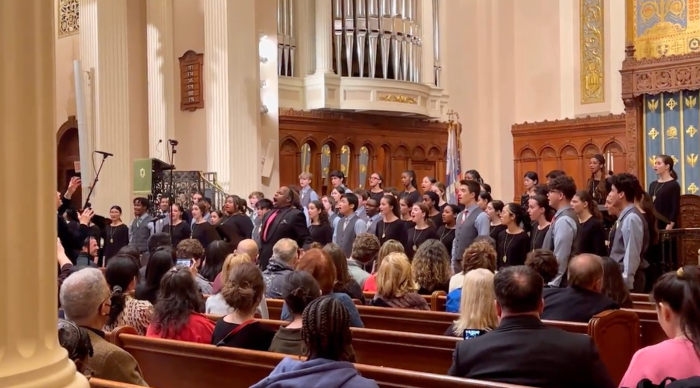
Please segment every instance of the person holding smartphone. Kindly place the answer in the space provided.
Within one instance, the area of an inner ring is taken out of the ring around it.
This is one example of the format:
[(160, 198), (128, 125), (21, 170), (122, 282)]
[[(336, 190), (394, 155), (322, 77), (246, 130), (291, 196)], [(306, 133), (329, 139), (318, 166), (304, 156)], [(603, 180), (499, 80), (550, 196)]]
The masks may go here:
[(486, 269), (481, 268), (469, 271), (464, 277), (462, 288), (461, 302), (459, 311), (460, 315), (446, 331), (444, 335), (459, 337), (466, 340), (478, 337), (495, 328), (499, 325), (494, 302), (495, 298), (494, 285), (494, 273)]

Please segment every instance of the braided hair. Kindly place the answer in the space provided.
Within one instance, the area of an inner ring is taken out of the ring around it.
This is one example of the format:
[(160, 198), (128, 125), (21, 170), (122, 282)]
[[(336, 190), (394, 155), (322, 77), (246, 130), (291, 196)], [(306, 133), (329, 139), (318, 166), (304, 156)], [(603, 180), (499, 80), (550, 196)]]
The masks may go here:
[(303, 312), (302, 319), (302, 338), (306, 347), (308, 360), (322, 358), (335, 361), (349, 361), (354, 358), (348, 350), (352, 341), (350, 326), (350, 316), (348, 311), (339, 300), (329, 295), (318, 298), (310, 302)]

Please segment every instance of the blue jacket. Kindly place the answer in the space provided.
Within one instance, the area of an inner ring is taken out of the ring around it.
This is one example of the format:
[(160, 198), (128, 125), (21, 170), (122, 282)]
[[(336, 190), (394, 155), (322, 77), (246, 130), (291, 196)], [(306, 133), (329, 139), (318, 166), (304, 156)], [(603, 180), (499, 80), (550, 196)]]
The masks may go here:
[(304, 362), (285, 357), (277, 366), (270, 375), (249, 388), (379, 388), (374, 380), (366, 379), (359, 374), (352, 363), (325, 359), (316, 359)]

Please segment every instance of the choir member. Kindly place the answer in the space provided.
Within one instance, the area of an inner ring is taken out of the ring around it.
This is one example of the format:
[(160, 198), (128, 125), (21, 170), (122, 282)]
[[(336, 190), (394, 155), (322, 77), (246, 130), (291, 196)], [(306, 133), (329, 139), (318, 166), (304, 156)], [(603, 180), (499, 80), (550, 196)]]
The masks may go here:
[(460, 202), (465, 208), (458, 216), (455, 232), (455, 238), (451, 254), (452, 266), (455, 273), (461, 271), (461, 262), (463, 254), (466, 249), (477, 236), (488, 236), (490, 231), (489, 224), (489, 219), (486, 213), (479, 208), (476, 203), (477, 197), (480, 190), (479, 183), (473, 180), (464, 180), (460, 182), (458, 197)]
[(659, 230), (667, 229), (668, 230), (675, 228), (677, 223), (680, 212), (680, 204), (681, 188), (677, 181), (677, 175), (673, 168), (674, 162), (672, 158), (667, 155), (660, 155), (655, 160), (654, 165), (654, 169), (659, 179), (650, 183), (649, 190), (656, 212), (664, 218), (659, 217), (657, 224)]
[(366, 233), (367, 229), (366, 222), (357, 216), (356, 213), (359, 202), (358, 197), (352, 193), (346, 193), (342, 195), (339, 205), (339, 213), (344, 218), (338, 223), (338, 228), (334, 229), (333, 238), (333, 242), (341, 247), (347, 258), (352, 256), (352, 246), (356, 237), (362, 233)]
[(438, 234), (440, 242), (442, 242), (446, 249), (448, 253), (452, 251), (452, 248), (455, 235), (456, 218), (459, 213), (459, 208), (455, 205), (447, 204), (444, 209), (442, 213), (442, 219), (443, 223), (438, 230)]
[(524, 184), (525, 192), (521, 196), (521, 206), (526, 210), (527, 210), (529, 203), (528, 204), (529, 198), (536, 194), (535, 192), (539, 184), (539, 178), (537, 173), (533, 171), (529, 171), (524, 174), (523, 186)]
[(370, 189), (369, 192), (369, 197), (375, 199), (377, 204), (379, 204), (383, 195), (384, 197), (383, 179), (382, 175), (378, 173), (372, 173), (370, 177), (369, 184)]
[(378, 222), (382, 219), (382, 215), (379, 212), (379, 201), (373, 198), (369, 198), (365, 205), (366, 209), (366, 213), (368, 217), (367, 226), (368, 229), (367, 232), (376, 235), (376, 227)]
[(353, 193), (357, 196), (358, 200), (358, 206), (356, 211), (356, 215), (361, 219), (366, 222), (370, 219), (369, 218), (366, 211), (365, 204), (369, 197), (368, 192), (363, 189), (356, 189)]
[(474, 181), (478, 183), (480, 185), (484, 183), (484, 181), (480, 174), (477, 170), (469, 170), (465, 173), (465, 177), (464, 179), (468, 181)]
[(259, 200), (264, 199), (264, 194), (259, 191), (254, 191), (249, 194), (248, 199), (249, 208), (251, 209), (249, 216), (255, 227), (260, 226), (261, 220), (258, 214), (256, 205)]
[(223, 208), (224, 214), (217, 225), (217, 228), (220, 232), (232, 246), (236, 247), (240, 241), (251, 238), (254, 226), (247, 214), (247, 209), (241, 206), (241, 199), (237, 196), (231, 195), (226, 198)]
[(541, 249), (544, 243), (544, 239), (550, 229), (551, 211), (547, 197), (543, 195), (538, 194), (529, 198), (528, 203), (528, 214), (533, 222), (530, 234), (531, 234), (531, 251)]
[(210, 220), (209, 220), (212, 225), (217, 225), (220, 221), (222, 217), (223, 219), (224, 214), (223, 212), (219, 210), (215, 210), (210, 213)]
[(183, 220), (184, 209), (181, 205), (176, 203), (172, 205), (171, 209), (172, 225), (169, 230), (171, 237), (173, 247), (177, 247), (178, 244), (183, 240), (190, 238), (192, 234), (191, 227), (188, 223)]
[(389, 194), (384, 196), (380, 202), (379, 210), (382, 218), (377, 224), (375, 235), (379, 238), (380, 244), (384, 244), (387, 241), (392, 239), (398, 241), (401, 245), (406, 246), (407, 242), (407, 238), (405, 222), (400, 217), (399, 203), (395, 196)]
[[(351, 193), (352, 191), (346, 187), (344, 182), (345, 174), (341, 171), (332, 171), (329, 175), (333, 188), (337, 190), (341, 194), (347, 193)], [(335, 200), (339, 203), (339, 198)]]
[(441, 210), (438, 205), (439, 201), (439, 196), (435, 193), (431, 191), (426, 191), (423, 195), (423, 203), (428, 207), (429, 211), (429, 216), (433, 222), (433, 226), (437, 229), (442, 225), (442, 214)]
[(501, 214), (504, 208), (504, 203), (499, 200), (495, 200), (489, 202), (486, 207), (485, 211), (489, 219), (490, 223), (489, 235), (495, 241), (497, 240), (498, 236), (501, 232), (507, 228), (506, 225), (502, 224), (501, 218)]
[(335, 199), (331, 196), (323, 196), (321, 199), (323, 207), (328, 215), (329, 221), (333, 229), (336, 228), (340, 218), (335, 212), (336, 207), (336, 203)]
[(581, 227), (579, 236), (576, 237), (577, 245), (575, 249), (576, 254), (591, 253), (603, 257), (607, 255), (607, 249), (605, 242), (607, 237), (604, 225), (602, 221), (602, 216), (594, 199), (588, 191), (580, 189), (572, 199), (571, 205), (578, 218)]
[(399, 200), (400, 210), (400, 215), (401, 219), (407, 222), (412, 222), (412, 216), (411, 214), (412, 208), (415, 202), (409, 197), (404, 197)]
[(118, 253), (121, 248), (129, 244), (129, 229), (121, 220), (122, 211), (121, 207), (116, 205), (111, 207), (109, 212), (110, 224), (104, 229), (102, 238), (104, 242), (103, 252), (105, 260), (105, 262)]
[(499, 269), (510, 266), (519, 265), (524, 265), (530, 246), (530, 239), (526, 231), (520, 226), (523, 221), (524, 212), (521, 206), (515, 203), (507, 203), (504, 207), (501, 213), (501, 223), (506, 226), (506, 229), (500, 232), (496, 241), (497, 253), (497, 265)]
[(198, 240), (202, 245), (206, 249), (210, 243), (221, 239), (221, 238), (217, 231), (215, 226), (210, 223), (204, 216), (204, 209), (208, 207), (207, 202), (201, 201), (195, 204), (192, 204), (191, 209), (193, 220), (191, 227), (191, 238)]
[(300, 202), (302, 207), (307, 208), (311, 202), (319, 200), (318, 194), (311, 188), (310, 184), (313, 178), (313, 174), (309, 172), (303, 172), (299, 175), (300, 193)]
[(431, 187), (431, 191), (435, 192), (439, 197), (438, 207), (439, 206), (441, 212), (442, 212), (447, 204), (446, 197), (446, 186), (441, 182), (437, 182)]
[(427, 176), (424, 176), (421, 182), (421, 185), (422, 193), (425, 193), (430, 191), (433, 184), (434, 184), (438, 181), (433, 177)]
[(414, 225), (408, 228), (407, 232), (408, 240), (405, 249), (406, 254), (410, 260), (411, 259), (420, 245), (427, 240), (432, 239), (439, 239), (437, 232), (428, 215), (429, 211), (426, 205), (422, 203), (415, 203), (412, 208), (411, 215)]
[(316, 242), (324, 246), (327, 244), (332, 242), (333, 232), (333, 228), (330, 223), (328, 215), (321, 201), (315, 200), (308, 203), (308, 212), (310, 220), (309, 231), (312, 242)]
[(384, 189), (384, 195), (391, 195), (398, 199), (399, 197), (399, 192), (396, 188), (392, 187), (390, 187)]
[(493, 201), (493, 199), (490, 193), (482, 189), (479, 194), (478, 197), (477, 202), (477, 206), (483, 211), (485, 211), (488, 204), (489, 203)]
[(148, 251), (148, 240), (153, 233), (154, 235), (154, 227), (151, 216), (148, 214), (149, 202), (147, 198), (142, 197), (138, 197), (133, 200), (134, 217), (129, 232), (129, 243), (136, 246), (142, 254)]
[(550, 191), (548, 197), (550, 206), (554, 208), (556, 212), (549, 229), (542, 248), (553, 251), (559, 264), (559, 269), (557, 277), (549, 284), (554, 287), (563, 287), (567, 285), (567, 280), (565, 275), (570, 257), (575, 253), (575, 241), (580, 227), (577, 216), (571, 207), (570, 202), (576, 193), (576, 185), (572, 177), (561, 175), (552, 180), (549, 184)]
[(603, 155), (599, 154), (594, 154), (589, 161), (589, 168), (591, 172), (591, 176), (587, 182), (587, 191), (597, 205), (605, 204), (606, 198), (609, 190), (608, 187), (608, 182), (606, 178), (606, 174), (605, 165), (606, 161)]
[(483, 192), (487, 192), (485, 193), (491, 194), (492, 189), (490, 185), (487, 183), (482, 183), (480, 185), (482, 193)]
[(410, 202), (410, 208), (414, 203), (422, 201), (421, 200), (420, 192), (417, 189), (416, 175), (414, 170), (406, 170), (401, 174), (401, 179), (404, 189), (399, 195), (399, 199), (408, 199)]

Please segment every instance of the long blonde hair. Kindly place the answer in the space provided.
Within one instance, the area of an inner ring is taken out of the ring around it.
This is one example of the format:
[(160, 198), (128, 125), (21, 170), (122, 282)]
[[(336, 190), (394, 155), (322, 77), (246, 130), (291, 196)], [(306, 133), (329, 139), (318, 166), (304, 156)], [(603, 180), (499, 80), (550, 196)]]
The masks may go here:
[(461, 336), (465, 329), (484, 330), (490, 330), (495, 328), (498, 323), (494, 301), (495, 300), (494, 281), (494, 274), (488, 270), (482, 268), (470, 271), (465, 275), (462, 286), (460, 306), (460, 315), (458, 319), (454, 321), (454, 336)]
[(373, 273), (376, 273), (381, 264), (383, 259), (389, 254), (394, 252), (405, 253), (403, 245), (398, 241), (393, 239), (389, 239), (382, 244), (378, 253), (377, 258), (373, 266)]
[(377, 273), (376, 278), (377, 290), (376, 295), (384, 299), (391, 299), (401, 297), (411, 292), (415, 292), (417, 288), (413, 280), (411, 266), (406, 255), (402, 253), (394, 252), (386, 256), (382, 262)]

